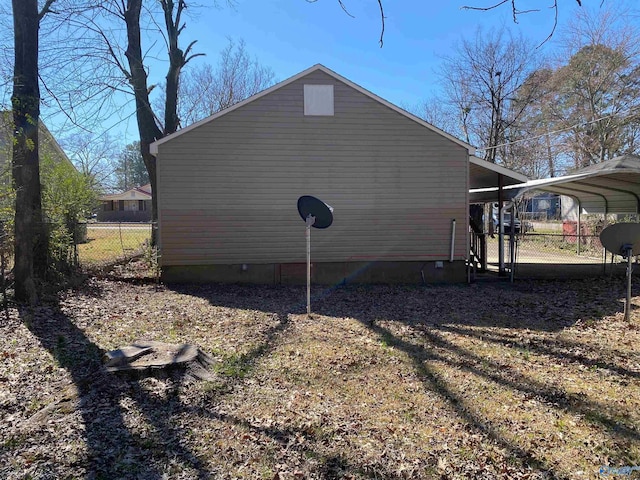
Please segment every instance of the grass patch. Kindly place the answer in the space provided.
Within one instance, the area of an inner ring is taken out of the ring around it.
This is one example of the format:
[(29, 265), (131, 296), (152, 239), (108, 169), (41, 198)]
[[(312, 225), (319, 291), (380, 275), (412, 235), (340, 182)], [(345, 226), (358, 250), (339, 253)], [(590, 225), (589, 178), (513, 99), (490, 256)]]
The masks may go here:
[(148, 245), (151, 235), (151, 225), (129, 225), (119, 226), (115, 224), (107, 226), (100, 226), (92, 225), (88, 226), (87, 238), (87, 242), (78, 245), (78, 253), (80, 262), (85, 265), (92, 264), (109, 263), (124, 258), (128, 258), (143, 251), (145, 246)]

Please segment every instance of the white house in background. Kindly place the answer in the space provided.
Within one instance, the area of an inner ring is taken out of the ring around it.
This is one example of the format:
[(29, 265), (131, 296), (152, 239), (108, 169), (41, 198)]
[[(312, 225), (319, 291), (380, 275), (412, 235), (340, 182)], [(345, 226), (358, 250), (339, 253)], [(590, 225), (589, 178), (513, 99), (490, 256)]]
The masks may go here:
[(97, 214), (97, 220), (105, 222), (147, 222), (151, 221), (152, 215), (152, 193), (150, 184), (133, 188), (122, 193), (106, 195), (100, 197), (101, 204)]

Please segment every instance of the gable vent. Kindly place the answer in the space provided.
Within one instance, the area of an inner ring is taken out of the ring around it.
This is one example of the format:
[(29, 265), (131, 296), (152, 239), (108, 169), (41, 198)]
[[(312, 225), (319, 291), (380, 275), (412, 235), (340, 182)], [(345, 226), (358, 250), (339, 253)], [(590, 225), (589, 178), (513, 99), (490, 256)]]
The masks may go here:
[(334, 116), (334, 85), (310, 85), (304, 84), (304, 116)]

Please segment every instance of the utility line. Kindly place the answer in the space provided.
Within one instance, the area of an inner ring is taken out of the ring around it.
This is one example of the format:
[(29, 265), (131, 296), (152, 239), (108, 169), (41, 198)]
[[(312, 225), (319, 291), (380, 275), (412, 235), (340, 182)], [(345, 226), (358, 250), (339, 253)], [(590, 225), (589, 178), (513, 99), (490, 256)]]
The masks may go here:
[(568, 127), (563, 128), (537, 135), (492, 146), (482, 147), (477, 147), (478, 150), (490, 150), (520, 143), (544, 137), (550, 135), (560, 133), (571, 130), (575, 128), (589, 125), (607, 119), (616, 117), (621, 114), (626, 115), (620, 118), (620, 120), (625, 120), (632, 117), (632, 113), (636, 110), (640, 110), (640, 105), (633, 106), (625, 112), (620, 112), (607, 115), (585, 122), (577, 123)]

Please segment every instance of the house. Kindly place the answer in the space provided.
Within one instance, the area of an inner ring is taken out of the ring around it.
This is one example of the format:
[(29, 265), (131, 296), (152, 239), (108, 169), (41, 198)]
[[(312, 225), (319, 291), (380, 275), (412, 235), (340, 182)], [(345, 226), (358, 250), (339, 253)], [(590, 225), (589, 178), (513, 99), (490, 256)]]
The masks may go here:
[(524, 216), (531, 220), (546, 221), (559, 219), (561, 215), (561, 198), (559, 195), (547, 192), (535, 192), (528, 196), (524, 196)]
[[(81, 175), (43, 122), (39, 120), (38, 136), (39, 158), (39, 172), (43, 195), (52, 189), (66, 190), (66, 188), (52, 180), (52, 172), (58, 167), (63, 167), (64, 176), (69, 177), (73, 175), (80, 177)], [(0, 111), (0, 208), (4, 213), (0, 216), (0, 220), (13, 215), (15, 199), (14, 195), (8, 194), (8, 190), (12, 188), (13, 176), (12, 170), (14, 135), (13, 115), (12, 111)], [(55, 213), (47, 212), (49, 222), (54, 222), (61, 219), (51, 217)], [(52, 194), (56, 198), (60, 198), (58, 194)]]
[(152, 193), (150, 183), (140, 187), (135, 187), (122, 193), (106, 195), (100, 197), (101, 204), (97, 214), (97, 220), (104, 222), (150, 222), (152, 214)]
[(244, 101), (153, 143), (150, 149), (157, 159), (157, 189), (162, 273), (164, 281), (275, 283), (304, 283), (306, 276), (305, 224), (295, 209), (298, 197), (313, 194), (334, 208), (334, 223), (328, 230), (312, 230), (312, 281), (323, 284), (347, 282), (465, 282), (469, 239), (468, 235), (469, 167), (473, 148), (323, 66), (318, 64)]
[[(75, 167), (43, 122), (39, 119), (39, 147), (40, 159), (48, 157), (55, 163), (64, 162), (71, 166)], [(13, 138), (13, 115), (12, 111), (0, 111), (0, 161), (5, 165), (10, 166), (12, 160)], [(2, 169), (2, 174), (6, 174), (7, 181), (10, 181), (10, 175), (11, 168)]]

